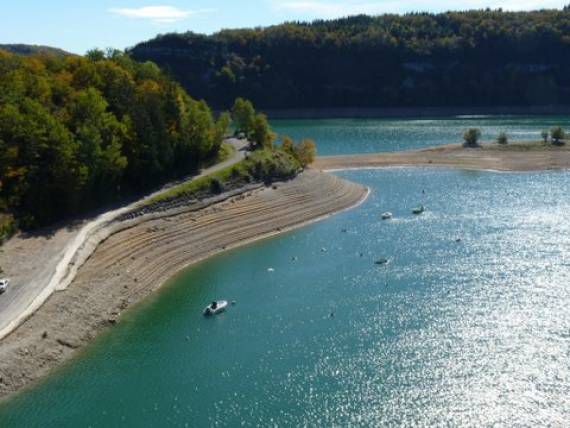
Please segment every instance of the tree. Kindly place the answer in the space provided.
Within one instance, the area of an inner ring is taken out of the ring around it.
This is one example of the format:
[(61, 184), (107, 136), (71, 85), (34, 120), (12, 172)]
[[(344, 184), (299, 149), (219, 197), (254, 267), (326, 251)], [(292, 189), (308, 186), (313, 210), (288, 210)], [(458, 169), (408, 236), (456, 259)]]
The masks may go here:
[(292, 138), (286, 135), (281, 136), (282, 144), (282, 149), (287, 152), (294, 155), (295, 151), (294, 142)]
[[(305, 107), (398, 107), (449, 106), (461, 99), (475, 105), (517, 105), (565, 103), (564, 88), (569, 87), (566, 76), (570, 75), (569, 48), (569, 13), (557, 9), (523, 12), (472, 10), (436, 14), (412, 13), (403, 15), (359, 16), (310, 22), (292, 22), (264, 28), (222, 31), (209, 35), (190, 33), (160, 35), (153, 40), (142, 42), (128, 52), (139, 61), (154, 60), (164, 64), (183, 85), (198, 98), (207, 100), (219, 108), (230, 108), (237, 94), (252, 101), (257, 107), (269, 109)], [(183, 46), (190, 46), (181, 58), (178, 49)]]
[(541, 138), (543, 139), (544, 143), (547, 143), (548, 141), (549, 135), (549, 131), (547, 130), (543, 130), (541, 133)]
[(152, 63), (138, 63), (119, 51), (92, 51), (85, 57), (74, 56), (58, 57), (41, 55), (26, 57), (0, 51), (0, 213), (11, 213), (20, 225), (26, 228), (42, 226), (80, 213), (134, 192), (140, 192), (172, 178), (192, 172), (204, 162), (215, 158), (225, 135), (229, 121), (228, 114), (222, 114), (216, 122), (206, 102), (193, 100), (180, 86), (165, 75)]
[(255, 144), (256, 148), (271, 148), (272, 144), (276, 137), (275, 133), (271, 130), (265, 114), (260, 113), (255, 116), (253, 127), (253, 131), (251, 135), (252, 142)]
[(231, 122), (231, 118), (229, 112), (223, 112), (218, 118), (215, 124), (215, 130), (214, 141), (211, 149), (212, 155), (217, 154), (220, 148), (228, 130), (228, 128)]
[(497, 143), (503, 145), (509, 144), (508, 143), (508, 137), (506, 133), (505, 132), (501, 132), (497, 138)]
[(565, 138), (565, 131), (560, 127), (556, 127), (551, 130), (551, 136), (553, 144), (557, 144), (558, 145), (562, 144), (562, 143)]
[(255, 110), (251, 102), (242, 98), (237, 98), (231, 110), (231, 116), (236, 126), (238, 132), (242, 132), (246, 135), (246, 139), (250, 137), (254, 130), (256, 119), (255, 114)]
[(475, 128), (470, 128), (464, 132), (463, 139), (464, 137), (465, 145), (468, 147), (477, 147), (480, 139), (481, 137), (481, 132), (479, 129)]
[(316, 145), (314, 141), (309, 139), (303, 139), (295, 148), (296, 157), (299, 161), (303, 167), (310, 165), (314, 160), (316, 153)]

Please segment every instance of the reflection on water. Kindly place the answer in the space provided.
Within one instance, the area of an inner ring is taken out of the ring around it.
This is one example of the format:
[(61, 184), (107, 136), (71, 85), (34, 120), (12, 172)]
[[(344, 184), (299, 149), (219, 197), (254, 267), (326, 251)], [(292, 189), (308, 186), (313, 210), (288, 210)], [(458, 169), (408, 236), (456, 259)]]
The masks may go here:
[[(227, 253), (199, 265), (174, 279), (162, 293), (131, 313), (76, 361), (38, 387), (0, 406), (0, 426), (231, 426), (432, 425), (565, 425), (570, 417), (570, 224), (569, 173), (507, 174), (419, 169), (392, 169), (341, 173), (348, 178), (368, 185), (374, 190), (366, 204), (296, 232)], [(221, 316), (205, 320), (200, 313), (205, 304), (217, 297), (238, 302)], [(414, 217), (409, 210), (420, 202), (426, 205), (427, 213)], [(389, 210), (395, 215), (393, 221), (380, 221), (380, 213)], [(391, 263), (379, 267), (373, 261), (390, 257)]]

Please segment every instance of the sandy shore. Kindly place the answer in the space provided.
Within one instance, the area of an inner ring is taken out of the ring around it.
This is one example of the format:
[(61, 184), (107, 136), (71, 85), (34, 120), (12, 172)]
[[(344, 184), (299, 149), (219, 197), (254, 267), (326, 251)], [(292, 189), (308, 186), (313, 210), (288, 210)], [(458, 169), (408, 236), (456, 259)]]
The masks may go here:
[(425, 149), (400, 152), (317, 157), (312, 166), (317, 169), (329, 171), (343, 169), (352, 169), (397, 166), (430, 166), (453, 167), (468, 169), (493, 170), (500, 171), (522, 171), (564, 169), (570, 168), (570, 149), (567, 145), (559, 147), (551, 146), (543, 150), (525, 150), (515, 145), (503, 148), (495, 144), (488, 144), (480, 148), (465, 148), (459, 144), (451, 144)]
[(106, 239), (79, 270), (76, 277), (67, 289), (53, 293), (42, 307), (0, 343), (0, 397), (3, 398), (46, 375), (49, 371), (74, 355), (100, 332), (112, 326), (123, 311), (157, 289), (167, 279), (185, 267), (221, 251), (294, 228), (358, 204), (369, 193), (366, 188), (339, 178), (313, 170), (308, 170), (295, 179), (269, 188), (262, 187), (232, 197), (203, 209), (190, 206), (172, 213), (161, 213), (159, 218), (150, 217), (146, 220), (120, 231)]
[[(0, 265), (4, 271), (2, 275), (10, 278), (10, 288), (0, 297), (0, 340), (9, 334), (40, 307), (54, 291), (67, 288), (84, 262), (89, 257), (100, 242), (125, 225), (116, 223), (116, 219), (136, 210), (142, 203), (178, 183), (174, 182), (166, 185), (144, 198), (105, 212), (93, 217), (54, 227), (49, 230), (36, 231), (32, 234), (20, 233), (8, 240), (0, 250)], [(206, 168), (185, 180), (195, 179), (210, 174), (240, 161), (244, 157), (245, 141), (230, 139), (225, 141), (236, 149), (227, 160)]]

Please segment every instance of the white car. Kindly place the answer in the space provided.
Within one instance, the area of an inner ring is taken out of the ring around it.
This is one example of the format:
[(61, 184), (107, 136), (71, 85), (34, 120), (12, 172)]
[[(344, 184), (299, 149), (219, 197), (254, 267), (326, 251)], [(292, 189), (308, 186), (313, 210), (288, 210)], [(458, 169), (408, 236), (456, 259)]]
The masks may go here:
[(0, 279), (0, 294), (5, 292), (9, 284), (9, 280), (7, 279)]

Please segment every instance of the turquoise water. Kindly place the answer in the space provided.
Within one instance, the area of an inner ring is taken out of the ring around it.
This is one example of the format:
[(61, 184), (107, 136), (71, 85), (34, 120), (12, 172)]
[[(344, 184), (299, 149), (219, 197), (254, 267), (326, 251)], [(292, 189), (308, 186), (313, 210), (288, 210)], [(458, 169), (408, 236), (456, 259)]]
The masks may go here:
[[(217, 426), (450, 425), (565, 426), (570, 418), (570, 202), (568, 195), (569, 172), (509, 174), (423, 169), (390, 169), (346, 172), (340, 175), (370, 186), (372, 194), (363, 205), (319, 223), (215, 257), (174, 278), (162, 291), (127, 314), (113, 330), (99, 338), (86, 352), (37, 387), (0, 405), (0, 426), (43, 427)], [(224, 314), (209, 320), (200, 315), (202, 308), (215, 297), (238, 302)], [(416, 217), (410, 214), (410, 208), (422, 201), (428, 212)], [(380, 212), (392, 210), (395, 219), (381, 222)], [(382, 256), (390, 259), (388, 266), (377, 266), (373, 262)]]
[(319, 154), (326, 155), (393, 151), (424, 148), (435, 145), (461, 142), (464, 129), (473, 127), (481, 129), (483, 141), (495, 140), (500, 132), (506, 132), (512, 140), (540, 140), (540, 134), (542, 130), (560, 126), (570, 129), (570, 117), (508, 116), (472, 116), (470, 117), (455, 117), (443, 119), (333, 119), (311, 120), (273, 120), (272, 125), (278, 133), (288, 135), (297, 140), (310, 137), (316, 141)]

